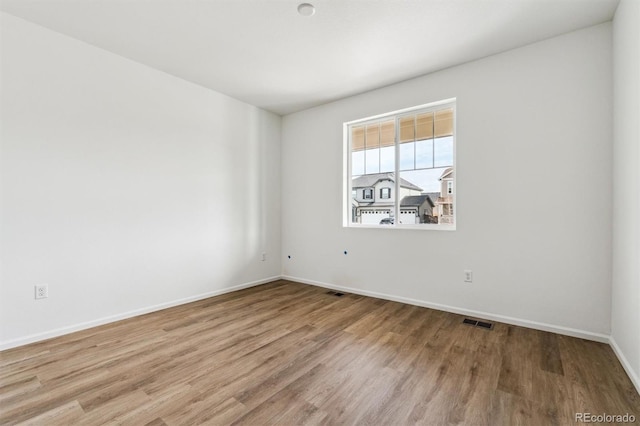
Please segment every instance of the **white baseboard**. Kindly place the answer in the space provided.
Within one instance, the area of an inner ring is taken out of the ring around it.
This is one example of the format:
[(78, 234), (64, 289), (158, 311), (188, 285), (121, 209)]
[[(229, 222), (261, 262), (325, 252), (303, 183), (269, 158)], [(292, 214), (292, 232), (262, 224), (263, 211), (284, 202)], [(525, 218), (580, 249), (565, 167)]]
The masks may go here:
[(64, 335), (94, 327), (141, 315), (192, 302), (231, 292), (263, 284), (277, 280), (281, 278), (280, 275), (216, 290), (168, 302), (138, 309), (73, 325), (59, 328), (7, 341), (0, 342), (0, 350), (4, 350)]
[(608, 335), (533, 321), (473, 310), (415, 299), (398, 296), (331, 284), (297, 277), (284, 275), (280, 278), (311, 285), (328, 288), (341, 291), (393, 301), (449, 312), (464, 315), (501, 322), (514, 325), (575, 337), (605, 343), (609, 343), (610, 339)]
[(613, 337), (614, 336), (610, 336), (609, 343), (613, 350), (636, 389), (640, 395), (640, 378), (637, 372), (635, 372), (629, 363), (627, 359)]

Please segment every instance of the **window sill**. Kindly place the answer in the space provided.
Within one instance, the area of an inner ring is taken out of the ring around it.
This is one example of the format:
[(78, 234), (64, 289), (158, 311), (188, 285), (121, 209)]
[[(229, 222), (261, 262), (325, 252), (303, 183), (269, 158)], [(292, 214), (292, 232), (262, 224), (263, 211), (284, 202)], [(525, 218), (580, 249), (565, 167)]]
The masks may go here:
[(372, 225), (352, 224), (343, 225), (343, 228), (362, 229), (382, 229), (405, 230), (430, 231), (456, 231), (456, 225), (442, 224), (429, 224), (413, 225), (409, 224), (391, 225)]

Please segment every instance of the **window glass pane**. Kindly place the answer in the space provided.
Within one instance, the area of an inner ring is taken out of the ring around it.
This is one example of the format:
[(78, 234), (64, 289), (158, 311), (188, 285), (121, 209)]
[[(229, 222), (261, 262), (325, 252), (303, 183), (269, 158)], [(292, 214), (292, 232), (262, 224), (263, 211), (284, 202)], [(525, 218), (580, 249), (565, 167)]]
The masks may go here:
[(416, 142), (416, 168), (433, 168), (433, 139), (428, 140), (421, 140)]
[(364, 151), (358, 151), (352, 153), (352, 176), (356, 176), (364, 174)]
[(395, 169), (395, 146), (390, 146), (388, 147), (381, 148), (380, 153), (380, 172), (393, 172)]
[[(441, 183), (439, 179), (444, 169), (425, 169), (423, 170), (416, 170), (404, 171), (401, 173), (401, 177), (413, 185), (418, 187), (423, 192), (440, 192)], [(402, 192), (402, 185), (401, 190)]]
[(449, 137), (438, 138), (434, 140), (434, 151), (435, 155), (434, 162), (435, 167), (453, 166), (453, 139), (450, 135)]
[(429, 199), (429, 195), (425, 193), (425, 188), (428, 184), (429, 176), (425, 171), (419, 171), (413, 170), (400, 173), (400, 191), (399, 195), (400, 207), (399, 205), (400, 212), (398, 224), (404, 225), (411, 224), (429, 223), (427, 217), (433, 213)]
[(404, 143), (400, 144), (400, 170), (411, 170), (415, 168), (414, 155), (415, 145), (414, 141), (410, 143)]
[(428, 169), (404, 171), (400, 173), (400, 213), (399, 224), (453, 224), (453, 197), (447, 193), (448, 186), (447, 181), (441, 181), (444, 174), (449, 180), (453, 178), (452, 168), (438, 168), (434, 169)]
[(365, 166), (365, 174), (378, 173), (380, 170), (380, 149), (367, 149), (365, 152), (366, 159)]

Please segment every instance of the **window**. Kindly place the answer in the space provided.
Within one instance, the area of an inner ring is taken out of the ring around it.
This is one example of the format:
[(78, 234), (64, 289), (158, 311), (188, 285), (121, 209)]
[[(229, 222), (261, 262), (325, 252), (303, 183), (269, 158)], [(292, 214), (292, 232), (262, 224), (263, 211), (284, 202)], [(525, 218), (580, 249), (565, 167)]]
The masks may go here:
[[(385, 228), (410, 227), (425, 229), (455, 229), (455, 218), (453, 214), (455, 201), (454, 187), (455, 183), (455, 99), (440, 102), (345, 123), (345, 164), (347, 180), (345, 184), (345, 226), (378, 226), (382, 222)], [(379, 188), (379, 200), (374, 200), (373, 188), (381, 181), (392, 186)], [(362, 188), (362, 199), (353, 195), (352, 188)], [(394, 189), (395, 199), (391, 201), (391, 190)]]

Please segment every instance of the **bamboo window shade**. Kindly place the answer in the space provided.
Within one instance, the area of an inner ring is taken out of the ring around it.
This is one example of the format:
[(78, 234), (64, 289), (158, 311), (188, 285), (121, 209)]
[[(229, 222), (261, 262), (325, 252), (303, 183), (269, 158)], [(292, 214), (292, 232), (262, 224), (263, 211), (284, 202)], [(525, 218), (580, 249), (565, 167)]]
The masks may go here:
[(383, 147), (393, 146), (395, 138), (395, 123), (393, 120), (387, 121), (364, 126), (352, 127), (352, 151), (360, 151), (366, 149), (375, 149)]
[[(453, 108), (424, 113), (413, 116), (407, 116), (399, 118), (399, 143), (405, 143), (412, 142), (419, 140), (430, 139), (449, 136), (453, 136)], [(352, 127), (351, 143), (352, 151), (359, 151), (367, 149), (375, 149), (394, 145), (395, 135), (395, 119), (381, 122), (364, 126)]]
[(400, 119), (400, 143), (406, 143), (418, 140), (430, 139), (449, 136), (453, 136), (453, 109), (446, 109), (433, 112), (418, 114), (415, 116), (404, 117)]
[(400, 119), (400, 143), (413, 142), (415, 139), (415, 115), (410, 117), (405, 117)]
[(440, 137), (453, 136), (453, 109), (451, 108), (449, 109), (441, 110), (435, 112), (435, 126), (434, 126), (436, 138)]
[(417, 115), (416, 132), (416, 136), (417, 140), (432, 139), (434, 134), (434, 116), (433, 112), (429, 112), (431, 113), (419, 114)]
[(352, 146), (352, 151), (357, 151), (364, 150), (365, 146), (364, 129), (363, 125), (359, 127), (352, 127), (352, 140), (351, 142)]
[(366, 149), (376, 149), (380, 147), (380, 133), (379, 124), (378, 123), (371, 125), (366, 126), (366, 132), (365, 145)]
[(388, 121), (380, 123), (380, 143), (381, 147), (386, 147), (394, 145), (395, 137), (395, 120), (390, 120), (392, 121)]

